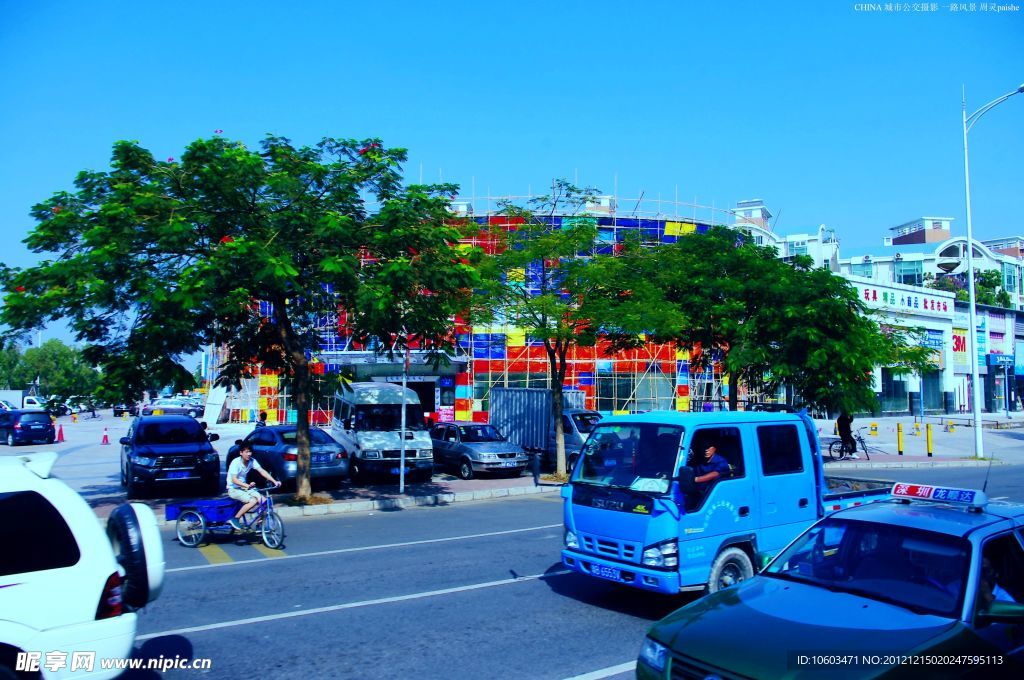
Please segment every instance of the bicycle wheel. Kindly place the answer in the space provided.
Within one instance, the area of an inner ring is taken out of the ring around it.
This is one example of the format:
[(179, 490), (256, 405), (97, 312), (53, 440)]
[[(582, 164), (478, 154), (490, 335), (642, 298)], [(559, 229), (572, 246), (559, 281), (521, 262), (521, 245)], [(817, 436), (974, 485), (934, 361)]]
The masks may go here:
[(201, 514), (194, 510), (186, 510), (179, 515), (176, 525), (176, 533), (179, 541), (183, 546), (194, 548), (201, 544), (205, 536), (206, 530), (206, 525), (205, 520)]
[(863, 453), (865, 460), (870, 460), (870, 456), (868, 452), (868, 448), (863, 439), (859, 439), (858, 442), (860, 446), (860, 451)]
[(279, 549), (283, 543), (284, 534), (283, 523), (276, 512), (271, 511), (263, 520), (261, 530), (262, 540), (267, 547), (273, 549)]
[(829, 447), (829, 455), (832, 460), (839, 461), (844, 460), (847, 454), (843, 443), (840, 439), (832, 442)]

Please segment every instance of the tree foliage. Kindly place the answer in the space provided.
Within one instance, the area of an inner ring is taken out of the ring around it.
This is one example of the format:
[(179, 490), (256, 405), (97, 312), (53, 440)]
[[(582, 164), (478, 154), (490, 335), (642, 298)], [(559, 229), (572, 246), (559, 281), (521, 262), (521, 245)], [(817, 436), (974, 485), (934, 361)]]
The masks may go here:
[[(1012, 300), (1010, 295), (1003, 287), (1003, 281), (1000, 272), (994, 269), (986, 270), (975, 269), (975, 295), (977, 304), (996, 306), (1004, 308), (1012, 308)], [(957, 302), (969, 302), (969, 295), (967, 278), (966, 274), (948, 275), (942, 275), (924, 274), (924, 287), (955, 293)]]
[(105, 385), (129, 395), (151, 384), (191, 385), (193, 379), (181, 359), (207, 345), (227, 345), (230, 358), (219, 370), (218, 384), (237, 384), (257, 367), (281, 371), (292, 387), (293, 404), (298, 413), (299, 496), (309, 493), (309, 356), (319, 348), (318, 326), (341, 308), (358, 338), (380, 337), (388, 349), (415, 344), (441, 348), (450, 334), (448, 317), (465, 306), (476, 277), (472, 268), (458, 260), (454, 245), (460, 234), (445, 223), (453, 185), (403, 186), (401, 172), (406, 150), (383, 147), (380, 141), (325, 138), (313, 146), (297, 147), (284, 137), (267, 136), (257, 151), (220, 137), (196, 140), (176, 159), (161, 161), (134, 142), (116, 142), (110, 170), (80, 172), (73, 192), (59, 192), (32, 209), (38, 224), (25, 241), (32, 250), (50, 256), (35, 268), (4, 272), (7, 294), (1, 320), (15, 329), (28, 329), (58, 318), (68, 319), (89, 360), (103, 367)]

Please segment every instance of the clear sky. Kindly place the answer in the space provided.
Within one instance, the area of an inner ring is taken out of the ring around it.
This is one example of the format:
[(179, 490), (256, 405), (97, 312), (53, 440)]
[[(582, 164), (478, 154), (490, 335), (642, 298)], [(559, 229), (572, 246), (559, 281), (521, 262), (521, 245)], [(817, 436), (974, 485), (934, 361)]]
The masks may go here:
[[(186, 144), (217, 129), (254, 147), (267, 132), (312, 144), (323, 136), (382, 137), (386, 145), (409, 148), (407, 178), (459, 182), (465, 196), (537, 193), (556, 176), (628, 197), (671, 198), (722, 208), (746, 198), (763, 198), (776, 217), (775, 230), (793, 234), (825, 224), (837, 230), (845, 257), (878, 245), (890, 227), (923, 216), (954, 216), (954, 234), (966, 231), (960, 93), (965, 86), (969, 112), (1024, 83), (1024, 5), (976, 3), (860, 3), (828, 0), (771, 2), (613, 1), (348, 2), (343, 0), (175, 2), (0, 0), (0, 218), (6, 263), (23, 266), (36, 260), (19, 242), (33, 225), (28, 208), (57, 190), (68, 189), (77, 170), (106, 168), (114, 140), (135, 139), (161, 157), (178, 157)], [(1024, 93), (990, 111), (970, 135), (975, 237), (1024, 235), (1016, 217), (1024, 191)]]

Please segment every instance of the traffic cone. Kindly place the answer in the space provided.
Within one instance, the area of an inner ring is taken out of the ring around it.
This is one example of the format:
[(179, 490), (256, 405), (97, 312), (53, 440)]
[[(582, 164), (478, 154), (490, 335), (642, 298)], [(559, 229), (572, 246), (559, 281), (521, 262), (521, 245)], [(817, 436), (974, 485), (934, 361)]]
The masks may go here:
[(65, 440), (63, 433), (63, 429), (61, 424), (60, 426), (59, 424), (58, 429), (56, 441), (58, 443), (63, 443)]
[(109, 445), (110, 443), (108, 435), (107, 429), (108, 428), (104, 427), (103, 436), (101, 443), (103, 445)]

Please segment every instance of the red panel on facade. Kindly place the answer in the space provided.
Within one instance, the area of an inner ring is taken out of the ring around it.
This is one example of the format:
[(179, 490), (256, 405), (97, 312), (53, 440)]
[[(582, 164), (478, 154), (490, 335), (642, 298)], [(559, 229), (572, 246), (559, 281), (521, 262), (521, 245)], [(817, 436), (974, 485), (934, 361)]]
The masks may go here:
[(455, 376), (455, 383), (457, 386), (470, 384), (470, 373), (466, 372), (467, 373), (457, 373)]
[(676, 364), (675, 360), (669, 361), (662, 360), (658, 362), (660, 369), (663, 373), (667, 375), (671, 375), (675, 374), (676, 370)]
[(685, 397), (689, 395), (689, 385), (687, 384), (676, 385), (676, 392), (677, 396)]
[(485, 423), (489, 422), (489, 416), (488, 412), (484, 411), (473, 411), (472, 414), (472, 419), (474, 422)]
[(470, 411), (472, 408), (472, 399), (458, 399), (458, 397), (455, 401), (455, 411)]
[(509, 361), (507, 365), (508, 367), (508, 372), (513, 373), (523, 373), (529, 371), (529, 365), (527, 361), (523, 360), (516, 360), (514, 361)]

